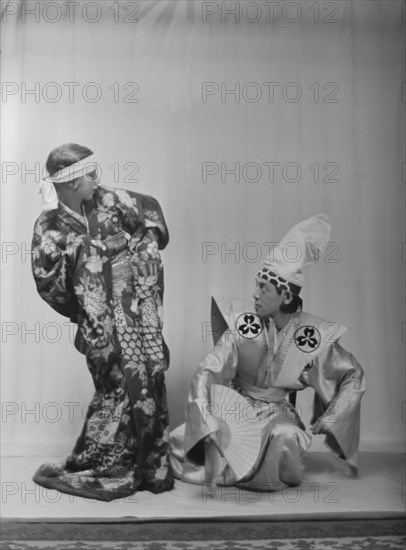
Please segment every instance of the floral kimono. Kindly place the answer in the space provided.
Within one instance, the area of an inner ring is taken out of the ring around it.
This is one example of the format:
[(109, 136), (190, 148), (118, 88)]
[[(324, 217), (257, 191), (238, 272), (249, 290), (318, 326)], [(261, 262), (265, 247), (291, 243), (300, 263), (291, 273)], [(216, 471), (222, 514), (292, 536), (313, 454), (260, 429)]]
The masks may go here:
[(128, 191), (99, 186), (91, 200), (84, 203), (82, 216), (60, 202), (57, 209), (41, 213), (35, 225), (32, 246), (32, 269), (39, 294), (55, 310), (77, 324), (75, 347), (86, 356), (87, 364), (95, 386), (95, 393), (89, 406), (82, 431), (70, 456), (61, 464), (43, 464), (32, 478), (42, 486), (71, 494), (108, 501), (131, 495), (137, 490), (147, 490), (157, 493), (172, 489), (173, 481), (168, 465), (168, 416), (164, 375), (169, 363), (169, 353), (162, 336), (163, 268), (159, 252), (168, 243), (168, 232), (159, 203), (151, 197)]
[[(342, 325), (299, 311), (294, 314), (284, 329), (277, 332), (271, 318), (266, 324), (243, 302), (212, 299), (212, 330), (215, 346), (211, 353), (204, 359), (193, 378), (186, 411), (186, 422), (170, 434), (170, 460), (174, 475), (186, 482), (200, 484), (236, 485), (255, 490), (280, 490), (287, 486), (301, 484), (305, 453), (312, 441), (297, 411), (287, 398), (289, 393), (311, 387), (315, 392), (312, 423), (322, 417), (329, 430), (325, 442), (338, 458), (346, 461), (353, 476), (357, 474), (361, 398), (365, 390), (364, 372), (354, 357), (339, 345), (338, 340), (347, 329)], [(234, 410), (225, 403), (212, 403), (210, 390), (213, 385), (229, 386), (245, 398), (250, 409), (250, 429), (260, 431), (260, 446), (252, 467), (240, 479), (213, 445), (205, 443), (204, 438), (220, 430), (217, 419), (206, 413), (212, 408), (235, 414)]]

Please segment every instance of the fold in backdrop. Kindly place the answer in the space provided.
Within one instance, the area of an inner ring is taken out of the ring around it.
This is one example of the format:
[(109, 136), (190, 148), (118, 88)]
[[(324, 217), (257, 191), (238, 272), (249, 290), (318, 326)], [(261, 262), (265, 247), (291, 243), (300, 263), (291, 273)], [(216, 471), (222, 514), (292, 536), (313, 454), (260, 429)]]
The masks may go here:
[[(93, 393), (84, 358), (73, 347), (74, 328), (38, 297), (31, 273), (29, 251), (33, 224), (40, 211), (38, 187), (46, 157), (53, 147), (70, 141), (86, 145), (100, 156), (103, 184), (130, 189), (155, 196), (163, 206), (172, 239), (163, 254), (166, 280), (164, 333), (172, 354), (167, 383), (172, 427), (180, 424), (192, 374), (212, 345), (209, 327), (211, 295), (251, 299), (254, 277), (270, 248), (295, 222), (322, 211), (332, 219), (332, 236), (325, 260), (308, 268), (303, 295), (306, 310), (352, 327), (341, 341), (365, 367), (368, 387), (362, 407), (361, 450), (394, 451), (403, 450), (404, 356), (404, 286), (402, 257), (404, 213), (404, 100), (405, 12), (401, 1), (202, 2), (198, 1), (6, 1), (1, 2), (3, 19), (2, 114), (2, 239), (3, 307), (2, 415), (3, 451), (8, 454), (68, 454), (80, 432), (85, 408)], [(304, 417), (310, 416), (311, 391), (299, 398)], [(323, 448), (320, 438), (316, 436), (313, 449)]]

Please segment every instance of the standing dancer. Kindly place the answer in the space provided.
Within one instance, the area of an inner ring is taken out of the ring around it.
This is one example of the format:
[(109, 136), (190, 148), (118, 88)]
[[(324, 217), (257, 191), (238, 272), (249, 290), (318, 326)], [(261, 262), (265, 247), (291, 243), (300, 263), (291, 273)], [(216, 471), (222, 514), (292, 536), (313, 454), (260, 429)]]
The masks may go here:
[(32, 246), (32, 269), (39, 294), (55, 310), (77, 324), (75, 347), (86, 356), (87, 364), (95, 386), (95, 394), (88, 408), (84, 426), (71, 454), (63, 464), (44, 464), (36, 471), (33, 480), (42, 486), (68, 493), (107, 501), (128, 496), (141, 489), (157, 493), (172, 489), (173, 481), (168, 465), (168, 416), (164, 373), (169, 363), (169, 353), (162, 336), (163, 267), (159, 252), (168, 242), (168, 232), (160, 206), (154, 198), (122, 189), (115, 189), (98, 185), (96, 158), (90, 149), (76, 144), (66, 144), (52, 150), (45, 165), (49, 174), (42, 184), (43, 211), (35, 223)]

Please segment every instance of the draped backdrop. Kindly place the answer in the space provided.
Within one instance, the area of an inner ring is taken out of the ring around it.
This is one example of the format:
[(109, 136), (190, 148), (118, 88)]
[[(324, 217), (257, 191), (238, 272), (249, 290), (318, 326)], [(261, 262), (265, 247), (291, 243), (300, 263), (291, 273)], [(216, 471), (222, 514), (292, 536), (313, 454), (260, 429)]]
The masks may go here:
[[(356, 0), (276, 2), (240, 1), (215, 2), (174, 0), (128, 1), (2, 1), (2, 273), (2, 426), (4, 454), (68, 454), (80, 432), (86, 407), (92, 396), (92, 383), (83, 357), (73, 348), (74, 327), (38, 297), (31, 273), (29, 252), (33, 224), (40, 211), (39, 184), (47, 154), (55, 146), (72, 141), (86, 146), (99, 155), (103, 183), (152, 195), (162, 204), (172, 239), (163, 254), (165, 269), (165, 337), (172, 353), (167, 379), (171, 424), (175, 428), (183, 419), (183, 411), (192, 374), (212, 345), (209, 324), (211, 295), (251, 300), (255, 275), (272, 246), (294, 223), (322, 211), (331, 218), (332, 234), (325, 259), (306, 269), (303, 297), (306, 310), (352, 328), (340, 341), (358, 358), (366, 371), (367, 389), (362, 408), (361, 451), (401, 451), (404, 432), (402, 405), (404, 401), (404, 195), (405, 15), (403, 1)], [(311, 391), (298, 399), (304, 418), (310, 418)], [(322, 448), (321, 439), (316, 436), (313, 449)]]

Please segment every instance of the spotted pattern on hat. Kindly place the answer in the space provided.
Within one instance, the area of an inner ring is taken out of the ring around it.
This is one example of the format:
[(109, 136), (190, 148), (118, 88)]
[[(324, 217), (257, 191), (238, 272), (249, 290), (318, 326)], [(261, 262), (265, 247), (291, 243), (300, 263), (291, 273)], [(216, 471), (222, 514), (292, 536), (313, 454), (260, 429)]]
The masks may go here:
[(289, 291), (296, 295), (299, 295), (301, 289), (299, 286), (289, 282), (272, 271), (264, 267), (258, 272), (258, 277), (263, 279), (268, 282), (274, 284), (277, 288), (282, 290)]

